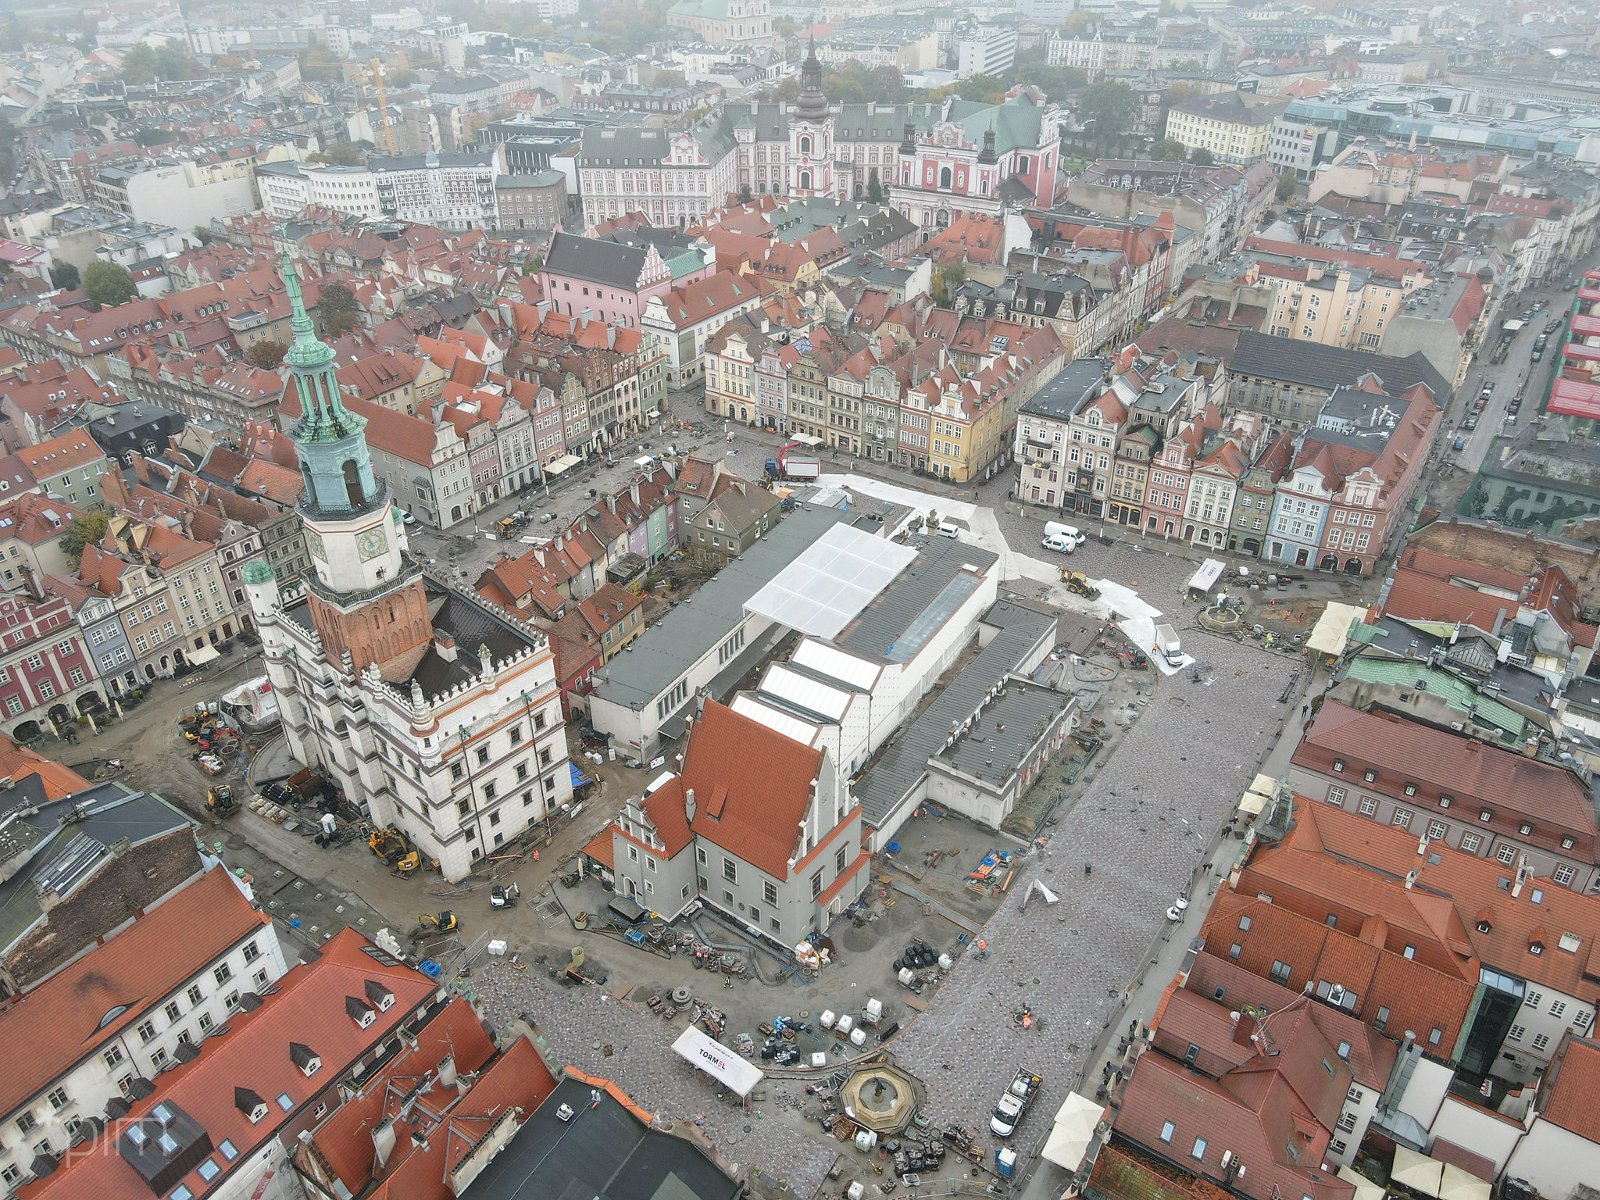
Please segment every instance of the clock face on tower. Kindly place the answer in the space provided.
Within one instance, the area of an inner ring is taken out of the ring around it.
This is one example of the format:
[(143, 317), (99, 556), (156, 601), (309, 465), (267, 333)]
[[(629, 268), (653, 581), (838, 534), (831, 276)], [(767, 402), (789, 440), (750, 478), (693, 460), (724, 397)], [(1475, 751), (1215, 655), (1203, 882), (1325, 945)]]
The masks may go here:
[(382, 526), (376, 526), (360, 534), (357, 540), (357, 549), (362, 561), (367, 561), (383, 555), (387, 549), (387, 536)]
[(308, 548), (311, 554), (319, 560), (326, 562), (327, 558), (326, 551), (321, 536), (313, 529), (307, 527), (303, 530)]

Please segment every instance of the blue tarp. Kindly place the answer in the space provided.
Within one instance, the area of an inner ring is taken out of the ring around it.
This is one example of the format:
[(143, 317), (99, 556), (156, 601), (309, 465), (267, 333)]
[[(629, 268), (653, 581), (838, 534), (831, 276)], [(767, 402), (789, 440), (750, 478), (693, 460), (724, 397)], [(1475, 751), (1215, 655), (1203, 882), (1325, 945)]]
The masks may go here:
[(591, 778), (585, 775), (575, 763), (569, 760), (569, 768), (572, 787), (576, 789), (594, 782)]

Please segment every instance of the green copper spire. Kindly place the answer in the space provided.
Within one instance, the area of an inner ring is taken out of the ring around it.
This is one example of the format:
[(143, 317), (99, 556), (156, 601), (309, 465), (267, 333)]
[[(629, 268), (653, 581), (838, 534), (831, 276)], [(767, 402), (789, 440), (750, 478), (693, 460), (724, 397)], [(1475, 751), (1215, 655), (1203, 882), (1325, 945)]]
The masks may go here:
[(300, 284), (294, 265), (288, 254), (284, 252), (280, 269), (291, 304), (293, 343), (284, 360), (289, 367), (301, 405), (301, 417), (289, 433), (298, 443), (333, 442), (360, 434), (366, 424), (365, 419), (349, 412), (343, 405), (333, 366), (335, 355), (331, 347), (316, 337), (313, 323), (305, 307)]

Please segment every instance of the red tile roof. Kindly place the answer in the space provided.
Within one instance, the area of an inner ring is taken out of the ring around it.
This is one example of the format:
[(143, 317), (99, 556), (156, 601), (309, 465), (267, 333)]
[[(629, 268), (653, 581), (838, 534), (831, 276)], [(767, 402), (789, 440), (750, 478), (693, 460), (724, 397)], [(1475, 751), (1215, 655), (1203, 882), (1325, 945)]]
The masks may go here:
[[(1366, 712), (1331, 700), (1323, 705), (1291, 758), (1292, 763), (1332, 779), (1349, 779), (1350, 786), (1388, 795), (1414, 807), (1435, 808), (1443, 795), (1473, 812), (1489, 811), (1492, 819), (1482, 823), (1491, 831), (1557, 850), (1563, 837), (1574, 838), (1574, 848), (1563, 852), (1582, 858), (1592, 853), (1598, 836), (1589, 789), (1569, 770), (1386, 712)], [(1532, 822), (1532, 834), (1520, 834), (1523, 822)], [(1369, 768), (1377, 773), (1370, 783), (1363, 776)], [(1344, 762), (1343, 772), (1333, 770), (1335, 762)]]
[[(29, 1048), (26, 1054), (11, 1054), (8, 1068), (0, 1077), (0, 1110), (11, 1112), (105, 1043), (139, 1021), (149, 1009), (183, 986), (196, 974), (269, 922), (248, 900), (224, 868), (214, 868), (112, 937), (0, 1011), (0, 1045)], [(119, 1004), (127, 1008), (112, 1016)]]
[[(135, 1104), (128, 1118), (137, 1121), (163, 1100), (172, 1103), (204, 1128), (214, 1147), (228, 1139), (239, 1153), (231, 1163), (216, 1153), (209, 1159), (223, 1170), (207, 1182), (194, 1170), (180, 1180), (196, 1198), (228, 1183), (234, 1167), (253, 1167), (254, 1152), (291, 1122), (304, 1106), (323, 1095), (365, 1055), (390, 1037), (437, 994), (437, 986), (410, 966), (367, 952), (377, 949), (358, 932), (346, 928), (321, 945), (318, 958), (293, 968), (255, 1011), (230, 1017), (227, 1032), (204, 1040), (199, 1057), (162, 1075), (152, 1096)], [(49, 1177), (24, 1190), (29, 1200), (82, 1200), (150, 1200), (151, 1189), (117, 1150), (118, 1137), (107, 1133), (83, 1149)], [(369, 981), (395, 999), (387, 1010), (374, 1010), (374, 1019), (364, 1030), (346, 1009), (351, 998), (372, 1008), (366, 997)], [(322, 1061), (322, 1068), (308, 1078), (290, 1057), (291, 1043), (306, 1045)], [(253, 1124), (240, 1108), (236, 1090), (247, 1089), (265, 1102), (268, 1116)], [(170, 939), (179, 943), (205, 925), (203, 918)], [(287, 1109), (277, 1101), (287, 1096)]]
[(798, 858), (799, 826), (810, 807), (811, 789), (822, 763), (822, 751), (806, 746), (710, 700), (690, 730), (681, 777), (684, 788), (695, 792), (695, 813), (690, 823), (694, 834), (704, 838), (779, 880), (788, 879), (790, 859)]
[(1544, 1093), (1539, 1099), (1540, 1117), (1592, 1143), (1600, 1143), (1600, 1041), (1575, 1035), (1569, 1032), (1558, 1047), (1544, 1075)]

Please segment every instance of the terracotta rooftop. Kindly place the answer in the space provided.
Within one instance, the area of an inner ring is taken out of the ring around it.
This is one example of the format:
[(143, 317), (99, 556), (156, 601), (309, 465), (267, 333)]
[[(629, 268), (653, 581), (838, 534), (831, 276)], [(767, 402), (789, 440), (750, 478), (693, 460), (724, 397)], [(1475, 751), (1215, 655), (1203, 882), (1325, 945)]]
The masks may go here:
[(11, 1056), (11, 1065), (0, 1077), (0, 1110), (11, 1112), (100, 1046), (140, 1020), (145, 1013), (226, 952), (269, 922), (245, 897), (225, 869), (214, 869), (0, 1011), (0, 1038), (6, 1046), (28, 1047), (28, 1053)]
[[(414, 969), (387, 956), (353, 929), (345, 929), (323, 943), (316, 958), (291, 969), (256, 1010), (231, 1016), (226, 1031), (200, 1042), (200, 1056), (163, 1074), (153, 1095), (135, 1104), (126, 1118), (48, 1176), (23, 1191), (29, 1199), (151, 1200), (151, 1188), (125, 1155), (126, 1130), (165, 1102), (192, 1120), (213, 1150), (167, 1188), (181, 1184), (196, 1198), (225, 1187), (236, 1169), (252, 1167), (256, 1151), (300, 1117), (301, 1110), (352, 1069), (361, 1058), (417, 1016), (436, 994), (436, 985)], [(351, 1000), (373, 1013), (365, 1028), (352, 1011)], [(301, 1067), (308, 1051), (322, 1063), (310, 1077)], [(265, 1115), (252, 1122), (245, 1107), (264, 1107)], [(200, 1175), (208, 1162), (213, 1169), (208, 1180)]]
[(1545, 1073), (1543, 1084), (1544, 1093), (1537, 1101), (1541, 1118), (1592, 1143), (1600, 1143), (1600, 1041), (1575, 1035), (1569, 1032), (1559, 1045)]
[(710, 700), (690, 729), (681, 778), (685, 791), (695, 791), (695, 814), (690, 822), (693, 832), (779, 880), (788, 879), (790, 859), (798, 859), (798, 828), (810, 805), (811, 788), (822, 762), (822, 751), (806, 746)]

